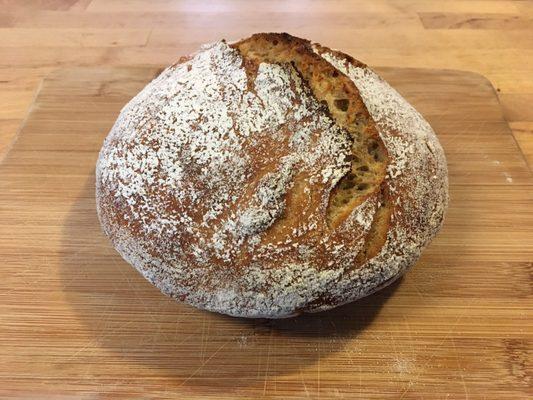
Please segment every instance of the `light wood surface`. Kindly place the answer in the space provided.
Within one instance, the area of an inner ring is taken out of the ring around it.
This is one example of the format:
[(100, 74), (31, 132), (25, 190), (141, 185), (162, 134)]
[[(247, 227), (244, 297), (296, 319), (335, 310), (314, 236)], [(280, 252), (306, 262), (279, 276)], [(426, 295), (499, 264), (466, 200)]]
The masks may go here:
[(508, 128), (494, 90), (486, 79), (474, 73), (438, 70), (380, 69), (384, 76), (426, 116), (439, 135), (450, 164), (451, 202), (444, 228), (414, 268), (400, 282), (377, 294), (330, 312), (281, 321), (243, 320), (200, 311), (166, 298), (120, 258), (100, 231), (95, 212), (94, 189), (94, 167), (97, 153), (120, 108), (157, 72), (155, 68), (97, 68), (58, 70), (43, 81), (29, 115), (17, 139), (0, 166), (0, 252), (3, 261), (0, 285), (0, 398), (109, 399), (123, 398), (214, 399), (248, 398), (443, 399), (524, 399), (531, 395), (533, 212), (533, 177)]
[(327, 46), (340, 49), (373, 66), (447, 68), (478, 72), (487, 77), (497, 89), (505, 116), (530, 166), (533, 159), (533, 107), (533, 0), (450, 0), (442, 1), (420, 0), (188, 0), (0, 0), (0, 125), (0, 154), (5, 150), (20, 126), (36, 92), (40, 79), (53, 69), (63, 66), (88, 65), (104, 66), (169, 65), (180, 56), (197, 48), (199, 44), (224, 38), (237, 39), (259, 31), (285, 31), (321, 42)]

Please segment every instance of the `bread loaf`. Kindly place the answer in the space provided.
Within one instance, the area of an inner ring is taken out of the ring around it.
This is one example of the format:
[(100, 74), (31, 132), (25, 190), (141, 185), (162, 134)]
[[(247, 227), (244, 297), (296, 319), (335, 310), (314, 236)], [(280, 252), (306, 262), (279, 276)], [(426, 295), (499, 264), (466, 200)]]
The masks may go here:
[(101, 149), (96, 170), (97, 211), (104, 231), (120, 255), (165, 294), (197, 307), (236, 316), (278, 318), (325, 310), (361, 298), (392, 282), (414, 263), (441, 226), (448, 199), (447, 169), (444, 153), (430, 125), (399, 94), (367, 66), (342, 53), (286, 34), (259, 34), (232, 44), (222, 41), (204, 46), (196, 53), (167, 68), (124, 107)]

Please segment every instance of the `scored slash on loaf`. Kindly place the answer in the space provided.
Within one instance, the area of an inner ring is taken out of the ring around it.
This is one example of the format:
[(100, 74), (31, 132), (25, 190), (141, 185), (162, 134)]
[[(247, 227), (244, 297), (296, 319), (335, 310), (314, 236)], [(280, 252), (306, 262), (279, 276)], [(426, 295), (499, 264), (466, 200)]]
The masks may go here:
[(367, 66), (342, 53), (286, 34), (258, 34), (230, 45), (224, 41), (209, 44), (165, 70), (124, 107), (101, 149), (96, 172), (97, 210), (103, 229), (120, 255), (164, 293), (197, 307), (236, 316), (277, 318), (325, 310), (361, 298), (392, 282), (414, 263), (441, 227), (448, 199), (447, 167), (444, 153), (430, 125), (400, 95)]

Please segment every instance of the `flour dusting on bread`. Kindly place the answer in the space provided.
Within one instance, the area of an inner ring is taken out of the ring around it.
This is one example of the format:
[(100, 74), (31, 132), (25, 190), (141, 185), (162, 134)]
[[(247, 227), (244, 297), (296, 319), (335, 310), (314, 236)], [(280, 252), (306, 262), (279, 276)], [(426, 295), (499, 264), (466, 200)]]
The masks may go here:
[[(310, 60), (316, 59), (324, 69), (354, 83), (346, 98), (361, 109), (361, 118), (350, 121), (355, 130), (341, 121), (346, 103), (319, 101), (317, 88), (297, 63), (264, 62), (222, 41), (205, 46), (197, 53), (165, 70), (124, 107), (100, 151), (96, 174), (98, 214), (104, 230), (119, 253), (164, 293), (201, 308), (245, 317), (282, 317), (327, 309), (366, 295), (413, 264), (441, 225), (447, 201), (447, 172), (443, 151), (429, 125), (399, 94), (367, 67), (341, 54), (286, 35), (266, 34), (260, 39), (297, 46)], [(331, 224), (331, 199), (340, 186), (359, 189), (356, 200), (339, 203), (343, 213)], [(353, 155), (354, 149), (370, 145), (368, 154), (388, 172), (380, 181), (372, 181), (373, 166)], [(376, 229), (383, 229), (386, 239), (372, 258), (362, 257)], [(368, 132), (370, 138), (374, 128), (379, 136), (360, 144), (354, 132)], [(390, 220), (377, 221), (384, 203), (390, 210)], [(383, 142), (391, 159), (374, 154)], [(332, 110), (332, 103), (342, 110)]]

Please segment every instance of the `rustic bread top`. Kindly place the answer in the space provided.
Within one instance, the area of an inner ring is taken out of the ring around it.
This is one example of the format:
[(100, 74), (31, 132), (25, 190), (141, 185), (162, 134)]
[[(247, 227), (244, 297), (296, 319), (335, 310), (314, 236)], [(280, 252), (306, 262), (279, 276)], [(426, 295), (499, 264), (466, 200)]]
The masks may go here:
[(260, 34), (231, 45), (223, 41), (206, 46), (197, 53), (168, 68), (125, 106), (101, 150), (97, 168), (97, 205), (102, 227), (122, 256), (165, 293), (196, 306), (233, 315), (253, 317), (278, 317), (325, 309), (362, 297), (395, 277), (414, 262), (441, 225), (447, 201), (447, 175), (444, 154), (430, 126), (403, 98), (367, 67), (345, 55), (285, 34)]

